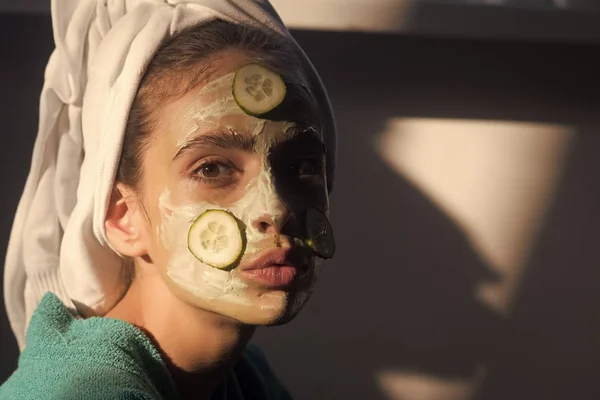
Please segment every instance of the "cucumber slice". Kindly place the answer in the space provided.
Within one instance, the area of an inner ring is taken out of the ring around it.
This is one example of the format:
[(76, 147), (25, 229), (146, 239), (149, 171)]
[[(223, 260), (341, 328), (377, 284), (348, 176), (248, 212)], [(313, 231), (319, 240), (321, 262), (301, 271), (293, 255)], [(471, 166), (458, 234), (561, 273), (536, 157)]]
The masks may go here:
[(325, 259), (332, 258), (335, 252), (335, 241), (332, 227), (324, 213), (316, 208), (307, 208), (305, 219), (307, 238), (306, 243), (318, 256)]
[(188, 236), (188, 247), (191, 253), (200, 261), (213, 267), (221, 269), (226, 269), (236, 263), (243, 252), (244, 246), (244, 237), (236, 219), (231, 213), (223, 210), (208, 210), (198, 217), (189, 229)]
[(232, 93), (236, 102), (241, 109), (248, 114), (254, 116), (258, 116), (271, 111), (284, 101), (286, 93), (286, 87), (282, 77), (278, 74), (259, 64), (248, 64), (241, 67), (236, 71), (233, 82)]

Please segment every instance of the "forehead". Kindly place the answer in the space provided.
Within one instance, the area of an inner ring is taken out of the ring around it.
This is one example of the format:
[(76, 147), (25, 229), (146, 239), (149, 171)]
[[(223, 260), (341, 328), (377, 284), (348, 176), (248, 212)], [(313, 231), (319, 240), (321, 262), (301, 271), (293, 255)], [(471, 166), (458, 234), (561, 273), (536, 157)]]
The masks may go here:
[[(311, 126), (319, 133), (318, 120), (315, 112), (306, 111), (316, 109), (314, 102), (308, 92), (303, 94), (293, 90), (284, 102), (284, 106), (291, 96), (291, 106), (283, 107), (284, 112), (275, 119), (261, 119), (246, 114), (237, 104), (232, 94), (232, 87), (235, 71), (240, 67), (255, 60), (237, 52), (228, 52), (218, 56), (204, 74), (200, 83), (184, 95), (164, 107), (162, 120), (171, 134), (177, 137), (177, 144), (180, 145), (188, 139), (199, 134), (217, 129), (226, 130), (241, 134), (256, 136), (257, 142), (271, 142), (286, 134), (293, 125)], [(284, 71), (286, 82), (292, 82), (291, 86), (308, 87), (301, 74), (297, 71)]]

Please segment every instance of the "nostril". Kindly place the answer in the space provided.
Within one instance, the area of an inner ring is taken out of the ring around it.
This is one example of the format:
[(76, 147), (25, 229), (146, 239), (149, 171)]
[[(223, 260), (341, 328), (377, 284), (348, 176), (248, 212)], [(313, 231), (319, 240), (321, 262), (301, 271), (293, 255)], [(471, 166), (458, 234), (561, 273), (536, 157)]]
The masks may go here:
[(252, 224), (253, 228), (261, 233), (266, 234), (280, 234), (282, 226), (288, 220), (286, 215), (278, 216), (280, 215), (274, 216), (270, 214), (265, 214), (260, 217), (255, 219)]
[(269, 229), (270, 225), (267, 221), (260, 221), (258, 225), (259, 225), (259, 229), (261, 232), (265, 232)]
[(265, 216), (254, 221), (253, 226), (253, 227), (261, 233), (267, 233), (273, 229), (273, 223), (271, 219)]

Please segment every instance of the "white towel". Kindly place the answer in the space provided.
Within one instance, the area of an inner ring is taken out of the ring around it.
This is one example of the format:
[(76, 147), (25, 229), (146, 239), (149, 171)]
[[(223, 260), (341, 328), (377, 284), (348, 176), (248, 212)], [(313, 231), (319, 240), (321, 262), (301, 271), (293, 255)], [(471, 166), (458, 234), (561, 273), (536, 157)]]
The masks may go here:
[[(129, 110), (146, 67), (155, 52), (164, 41), (189, 26), (208, 22), (217, 18), (240, 24), (245, 24), (285, 35), (290, 35), (267, 0), (202, 0), (188, 1), (166, 0), (52, 0), (53, 30), (56, 48), (48, 62), (40, 103), (40, 122), (29, 175), (15, 217), (6, 258), (4, 285), (5, 302), (11, 326), (22, 350), (25, 344), (25, 332), (31, 315), (45, 292), (52, 291), (71, 309), (102, 315), (112, 308), (126, 290), (121, 277), (122, 259), (109, 247), (104, 230), (104, 219), (118, 164), (122, 141)], [(328, 100), (317, 75), (309, 61), (304, 58), (318, 92), (319, 100), (329, 125), (325, 139), (329, 147), (328, 165), (332, 166), (335, 146), (335, 129)], [(332, 181), (332, 168), (329, 172)]]

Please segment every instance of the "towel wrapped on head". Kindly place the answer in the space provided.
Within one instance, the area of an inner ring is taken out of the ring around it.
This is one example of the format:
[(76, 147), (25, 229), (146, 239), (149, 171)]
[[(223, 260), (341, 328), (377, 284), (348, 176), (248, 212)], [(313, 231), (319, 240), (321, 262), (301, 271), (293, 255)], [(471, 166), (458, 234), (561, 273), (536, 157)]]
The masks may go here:
[[(220, 19), (233, 23), (251, 26), (288, 37), (295, 44), (278, 16), (267, 0), (53, 0), (52, 5), (52, 21), (56, 48), (47, 65), (44, 85), (40, 100), (40, 120), (30, 171), (15, 217), (6, 258), (4, 282), (4, 296), (10, 323), (20, 348), (24, 348), (27, 323), (43, 295), (48, 291), (55, 293), (74, 312), (103, 315), (115, 305), (127, 289), (122, 273), (123, 259), (109, 246), (104, 229), (104, 220), (113, 186), (129, 111), (146, 68), (155, 53), (166, 40), (188, 27)], [(306, 66), (318, 102), (325, 117), (324, 137), (327, 147), (328, 185), (331, 190), (335, 152), (335, 126), (327, 96), (318, 76), (299, 46), (298, 52)]]

